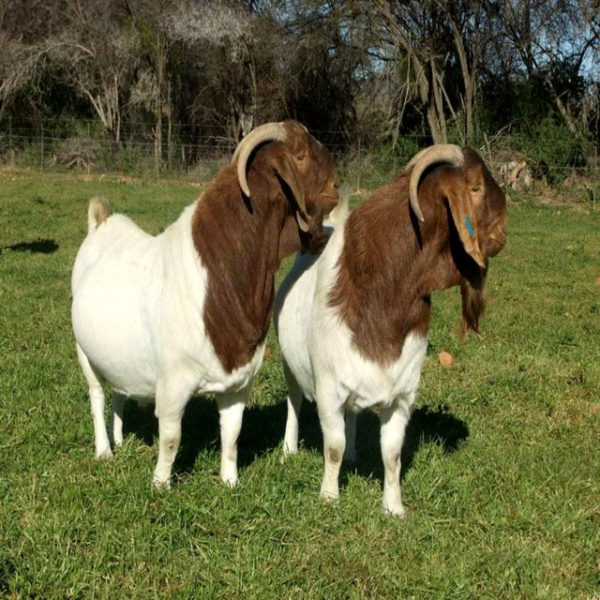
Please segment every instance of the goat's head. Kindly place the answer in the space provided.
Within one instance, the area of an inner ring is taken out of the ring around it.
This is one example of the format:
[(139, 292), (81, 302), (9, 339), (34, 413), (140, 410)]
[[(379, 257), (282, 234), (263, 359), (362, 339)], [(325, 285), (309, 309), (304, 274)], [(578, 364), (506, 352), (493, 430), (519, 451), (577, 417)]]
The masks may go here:
[(270, 123), (257, 127), (240, 142), (233, 156), (232, 163), (237, 163), (237, 175), (241, 190), (249, 200), (252, 196), (252, 191), (248, 181), (252, 165), (249, 165), (260, 146), (264, 146), (260, 156), (261, 170), (268, 170), (271, 176), (277, 178), (284, 194), (289, 200), (288, 209), (283, 227), (281, 255), (289, 254), (297, 244), (312, 251), (319, 250), (326, 241), (322, 226), (323, 217), (338, 205), (339, 199), (336, 173), (331, 155), (327, 149), (311, 135), (303, 125), (295, 121), (288, 120), (278, 123)]
[[(409, 182), (409, 196), (410, 204), (418, 220), (423, 245), (430, 241), (435, 250), (448, 259), (447, 267), (438, 271), (439, 288), (459, 284), (461, 288), (463, 311), (463, 334), (468, 327), (478, 332), (478, 321), (485, 305), (485, 282), (489, 258), (494, 256), (505, 246), (507, 217), (505, 196), (480, 157), (474, 150), (451, 145), (436, 145), (419, 152), (409, 163), (407, 170), (412, 167)], [(419, 182), (424, 174), (423, 182), (419, 191)]]

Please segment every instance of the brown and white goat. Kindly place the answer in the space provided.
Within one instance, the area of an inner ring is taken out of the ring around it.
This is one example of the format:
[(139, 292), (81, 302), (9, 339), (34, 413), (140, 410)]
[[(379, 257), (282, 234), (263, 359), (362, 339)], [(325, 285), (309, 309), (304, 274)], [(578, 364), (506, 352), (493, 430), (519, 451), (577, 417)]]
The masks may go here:
[(463, 328), (476, 330), (484, 305), (488, 258), (498, 253), (506, 242), (506, 208), (504, 195), (475, 151), (442, 144), (420, 152), (409, 164), (406, 175), (375, 191), (371, 198), (337, 227), (319, 258), (300, 256), (277, 294), (275, 319), (284, 360), (289, 392), (284, 451), (297, 451), (298, 417), (303, 396), (316, 401), (324, 440), (325, 471), (321, 489), (322, 497), (337, 498), (339, 470), (344, 452), (354, 454), (355, 414), (359, 409), (373, 408), (381, 420), (381, 447), (385, 473), (383, 499), (383, 509), (398, 516), (404, 513), (399, 483), (401, 451), (405, 429), (414, 403), (424, 357), (431, 312), (431, 292), (460, 285), (462, 297)]
[(299, 249), (323, 245), (322, 217), (338, 203), (335, 169), (330, 154), (299, 122), (287, 121), (260, 126), (241, 141), (231, 165), (224, 167), (198, 200), (184, 210), (179, 219), (158, 236), (149, 236), (124, 215), (111, 215), (106, 204), (93, 199), (88, 210), (88, 232), (75, 261), (72, 278), (72, 318), (79, 360), (89, 387), (97, 457), (110, 456), (111, 450), (104, 420), (104, 381), (113, 388), (113, 435), (116, 446), (122, 442), (122, 412), (125, 397), (154, 401), (159, 427), (159, 454), (154, 476), (155, 485), (169, 484), (171, 469), (180, 443), (182, 414), (192, 394), (217, 393), (222, 443), (221, 479), (232, 486), (237, 480), (237, 444), (245, 401), (253, 378), (261, 365), (274, 297), (274, 275), (283, 256)]

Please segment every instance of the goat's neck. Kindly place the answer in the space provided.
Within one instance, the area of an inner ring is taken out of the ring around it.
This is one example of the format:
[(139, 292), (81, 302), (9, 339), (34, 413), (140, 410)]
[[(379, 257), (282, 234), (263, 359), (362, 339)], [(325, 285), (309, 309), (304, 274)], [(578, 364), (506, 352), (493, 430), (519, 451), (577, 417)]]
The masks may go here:
[(253, 200), (251, 207), (245, 204), (237, 186), (237, 181), (221, 181), (217, 179), (198, 203), (193, 219), (192, 232), (195, 247), (208, 273), (208, 285), (203, 317), (207, 333), (225, 370), (229, 372), (248, 363), (264, 340), (267, 332), (274, 299), (274, 276), (279, 264), (279, 244), (286, 211), (285, 198), (279, 203), (270, 201), (267, 206)]
[(444, 240), (436, 240), (421, 247), (419, 236), (407, 206), (398, 207), (396, 198), (375, 198), (355, 211), (346, 222), (344, 244), (340, 258), (337, 279), (329, 298), (330, 305), (338, 308), (340, 315), (352, 332), (355, 346), (365, 357), (380, 363), (389, 363), (399, 358), (405, 339), (410, 332), (426, 337), (429, 326), (431, 310), (430, 294), (435, 289), (442, 289), (458, 282), (449, 251), (445, 251)]

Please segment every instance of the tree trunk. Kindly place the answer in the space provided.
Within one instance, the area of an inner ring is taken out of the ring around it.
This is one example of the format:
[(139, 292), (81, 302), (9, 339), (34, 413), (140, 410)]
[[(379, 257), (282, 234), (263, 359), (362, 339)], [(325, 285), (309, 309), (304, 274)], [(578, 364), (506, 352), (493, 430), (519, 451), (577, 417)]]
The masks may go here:
[(430, 61), (430, 75), (431, 77), (429, 85), (429, 100), (427, 112), (427, 117), (434, 144), (447, 143), (447, 132), (442, 93), (442, 88), (443, 84), (438, 74), (433, 57)]

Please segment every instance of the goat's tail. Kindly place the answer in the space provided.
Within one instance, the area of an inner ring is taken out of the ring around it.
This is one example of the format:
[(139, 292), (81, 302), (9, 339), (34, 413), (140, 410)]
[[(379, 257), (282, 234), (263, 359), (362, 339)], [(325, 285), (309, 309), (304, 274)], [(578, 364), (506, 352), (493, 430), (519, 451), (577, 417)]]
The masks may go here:
[(111, 213), (111, 210), (107, 200), (100, 197), (95, 197), (90, 200), (88, 211), (88, 233), (90, 233), (107, 220)]

